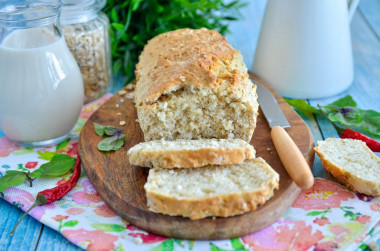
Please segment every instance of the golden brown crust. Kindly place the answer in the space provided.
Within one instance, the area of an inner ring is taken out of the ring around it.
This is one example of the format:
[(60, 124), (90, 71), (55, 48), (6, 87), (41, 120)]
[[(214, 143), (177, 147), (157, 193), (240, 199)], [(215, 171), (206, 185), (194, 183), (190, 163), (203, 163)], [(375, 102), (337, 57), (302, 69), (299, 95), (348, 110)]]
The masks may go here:
[(270, 172), (271, 179), (265, 181), (265, 184), (261, 186), (261, 189), (249, 192), (231, 193), (201, 198), (178, 199), (176, 197), (163, 194), (147, 189), (147, 185), (144, 186), (146, 193), (148, 205), (149, 209), (154, 212), (175, 216), (176, 215), (187, 217), (193, 220), (199, 219), (211, 216), (226, 217), (240, 214), (251, 211), (256, 210), (258, 206), (264, 204), (268, 199), (272, 197), (274, 193), (274, 189), (278, 189), (279, 185), (279, 175), (261, 158), (251, 160)]
[(210, 216), (227, 217), (244, 213), (250, 211), (256, 210), (258, 206), (264, 204), (271, 195), (269, 189), (267, 190), (259, 191), (252, 193), (248, 193), (240, 194), (236, 193), (210, 197), (205, 199), (198, 199), (190, 200), (184, 199), (180, 201), (174, 198), (151, 192), (147, 192), (148, 206), (151, 211), (171, 215), (180, 215), (184, 217), (188, 217), (193, 220), (204, 218)]
[(315, 147), (314, 150), (320, 158), (323, 166), (329, 172), (341, 183), (353, 190), (367, 195), (376, 196), (380, 196), (380, 185), (370, 181), (362, 179), (351, 173), (345, 170), (331, 162), (332, 161), (327, 160), (322, 152), (318, 150), (318, 147)]
[(251, 159), (255, 157), (255, 152), (253, 148), (224, 148), (220, 149), (216, 148), (200, 148), (202, 149), (186, 150), (167, 150), (145, 151), (137, 151), (129, 155), (129, 162), (134, 165), (149, 167), (172, 168), (187, 168), (200, 167), (208, 165), (222, 165), (237, 164), (242, 162), (247, 159)]
[[(218, 87), (221, 81), (226, 80), (230, 83), (231, 91), (235, 88), (239, 91), (241, 85), (248, 76), (239, 51), (235, 50), (229, 45), (224, 37), (220, 35), (217, 31), (204, 28), (195, 30), (186, 28), (177, 30), (159, 35), (150, 40), (139, 57), (139, 62), (136, 67), (136, 77), (137, 81), (136, 92), (136, 102), (137, 106), (144, 104), (150, 104), (154, 102), (162, 95), (168, 94), (185, 86), (209, 86), (214, 88)], [(244, 71), (236, 69), (238, 67), (230, 67), (231, 64), (241, 65)]]

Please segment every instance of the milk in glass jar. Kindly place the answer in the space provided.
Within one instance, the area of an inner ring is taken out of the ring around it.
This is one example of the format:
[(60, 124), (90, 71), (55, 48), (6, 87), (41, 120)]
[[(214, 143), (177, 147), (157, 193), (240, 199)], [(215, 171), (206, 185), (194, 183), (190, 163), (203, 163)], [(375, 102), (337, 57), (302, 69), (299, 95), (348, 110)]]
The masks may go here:
[(28, 0), (24, 1), (10, 0), (0, 1), (0, 128), (8, 138), (18, 144), (28, 147), (41, 147), (56, 144), (66, 138), (75, 125), (80, 113), (84, 99), (84, 94), (82, 78), (78, 65), (70, 52), (62, 35), (59, 18), (62, 4), (61, 0)]

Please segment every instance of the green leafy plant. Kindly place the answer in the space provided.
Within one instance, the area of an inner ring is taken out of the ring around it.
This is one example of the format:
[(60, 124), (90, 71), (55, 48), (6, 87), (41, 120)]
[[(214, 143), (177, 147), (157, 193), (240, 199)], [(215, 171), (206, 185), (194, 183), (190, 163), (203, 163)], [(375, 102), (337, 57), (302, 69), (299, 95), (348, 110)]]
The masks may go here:
[(365, 110), (358, 108), (356, 103), (350, 95), (348, 95), (334, 102), (324, 106), (318, 106), (318, 108), (312, 106), (307, 104), (305, 100), (289, 99), (284, 98), (290, 105), (304, 112), (309, 113), (319, 114), (325, 116), (330, 122), (339, 124), (346, 127), (356, 127), (360, 128), (370, 134), (374, 136), (380, 136), (380, 113), (376, 111), (372, 110)]
[(72, 158), (67, 155), (63, 154), (57, 154), (49, 162), (44, 164), (40, 166), (40, 168), (31, 173), (22, 171), (15, 170), (11, 170), (7, 171), (5, 175), (0, 178), (0, 192), (2, 192), (9, 187), (17, 186), (27, 181), (29, 182), (32, 188), (32, 183), (36, 178), (51, 177), (60, 177), (68, 172), (73, 169), (75, 162), (75, 158)]
[(247, 4), (239, 0), (232, 1), (228, 3), (222, 0), (147, 0), (107, 0), (107, 4), (104, 9), (111, 22), (110, 27), (111, 50), (113, 62), (113, 68), (114, 74), (121, 73), (127, 77), (126, 82), (133, 80), (134, 76), (133, 72), (139, 56), (146, 42), (153, 37), (161, 33), (181, 28), (199, 28), (204, 27), (217, 30), (222, 34), (226, 33), (228, 29), (228, 21), (237, 20), (240, 15), (239, 9)]

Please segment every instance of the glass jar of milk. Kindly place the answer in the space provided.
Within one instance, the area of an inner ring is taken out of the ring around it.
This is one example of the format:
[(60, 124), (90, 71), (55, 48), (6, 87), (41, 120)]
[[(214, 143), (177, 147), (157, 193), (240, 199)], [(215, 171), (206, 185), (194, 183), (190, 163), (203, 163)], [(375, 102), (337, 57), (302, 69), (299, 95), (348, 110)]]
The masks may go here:
[(81, 110), (84, 97), (83, 82), (79, 68), (68, 48), (62, 35), (59, 20), (61, 5), (61, 0), (2, 0), (0, 4), (0, 128), (7, 137), (16, 143), (26, 147), (41, 147), (56, 144), (66, 138), (75, 125)]

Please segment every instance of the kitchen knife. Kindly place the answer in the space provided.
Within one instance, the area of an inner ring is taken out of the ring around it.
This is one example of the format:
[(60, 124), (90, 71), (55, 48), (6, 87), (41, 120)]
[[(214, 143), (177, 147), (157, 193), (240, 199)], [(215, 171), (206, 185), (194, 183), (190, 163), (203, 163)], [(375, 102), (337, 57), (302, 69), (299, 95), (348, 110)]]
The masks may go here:
[(289, 128), (290, 125), (272, 93), (265, 87), (259, 83), (253, 81), (257, 86), (258, 101), (262, 111), (269, 124), (270, 128), (272, 128), (271, 132), (271, 136), (277, 152), (284, 166), (292, 180), (302, 189), (308, 189), (314, 184), (314, 178), (312, 174), (311, 169), (299, 149), (289, 135), (283, 128)]

